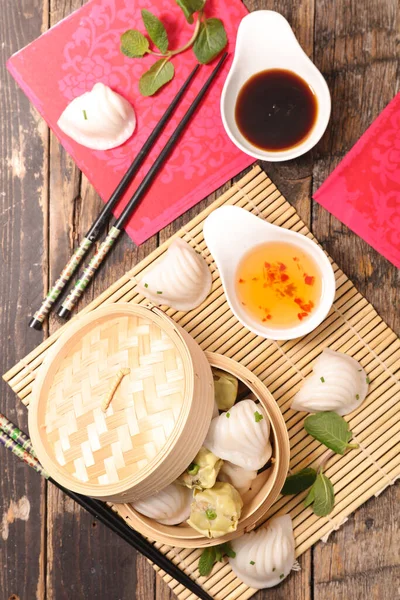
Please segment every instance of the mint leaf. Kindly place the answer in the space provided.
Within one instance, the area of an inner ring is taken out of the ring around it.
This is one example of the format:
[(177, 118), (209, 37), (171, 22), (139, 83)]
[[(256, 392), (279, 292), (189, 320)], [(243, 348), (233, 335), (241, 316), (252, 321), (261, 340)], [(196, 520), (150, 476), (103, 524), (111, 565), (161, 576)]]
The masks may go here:
[(167, 33), (163, 24), (156, 16), (149, 11), (144, 8), (141, 12), (143, 21), (148, 34), (150, 38), (154, 44), (161, 52), (165, 54), (167, 52), (169, 44)]
[(202, 576), (207, 576), (210, 574), (215, 563), (216, 555), (214, 546), (209, 548), (205, 548), (202, 553), (200, 557), (198, 565), (199, 573)]
[(300, 471), (294, 474), (287, 477), (281, 492), (282, 495), (292, 495), (297, 494), (307, 489), (314, 484), (317, 476), (317, 472), (311, 468), (305, 468)]
[(348, 443), (352, 436), (348, 423), (340, 416), (334, 412), (320, 412), (307, 417), (304, 422), (304, 427), (307, 433), (335, 452), (339, 454), (343, 455), (347, 448), (355, 448), (359, 446)]
[(334, 497), (334, 491), (333, 486), (329, 478), (324, 475), (321, 472), (317, 477), (312, 489), (313, 489), (314, 499), (312, 508), (314, 513), (318, 516), (322, 517), (326, 516), (332, 512), (334, 505), (335, 498)]
[(227, 44), (227, 38), (223, 23), (220, 19), (214, 18), (204, 20), (201, 24), (199, 33), (194, 43), (193, 50), (199, 62), (203, 64), (206, 64), (210, 62), (224, 49)]
[(312, 487), (308, 493), (304, 501), (304, 506), (307, 507), (313, 503), (315, 498), (315, 496), (314, 487)]
[(193, 24), (193, 14), (203, 9), (206, 0), (176, 0), (176, 2), (183, 12), (188, 23)]
[(121, 43), (120, 48), (123, 54), (131, 58), (137, 58), (142, 57), (148, 52), (149, 48), (149, 43), (147, 38), (140, 32), (136, 30), (127, 30), (121, 37)]
[(223, 554), (228, 556), (230, 558), (235, 558), (236, 556), (236, 554), (234, 550), (233, 550), (230, 542), (226, 542), (222, 544), (221, 544), (215, 548), (220, 548)]
[(140, 93), (144, 96), (151, 96), (157, 92), (160, 88), (170, 81), (171, 81), (174, 76), (174, 65), (167, 59), (160, 59), (146, 72), (140, 77), (139, 86)]

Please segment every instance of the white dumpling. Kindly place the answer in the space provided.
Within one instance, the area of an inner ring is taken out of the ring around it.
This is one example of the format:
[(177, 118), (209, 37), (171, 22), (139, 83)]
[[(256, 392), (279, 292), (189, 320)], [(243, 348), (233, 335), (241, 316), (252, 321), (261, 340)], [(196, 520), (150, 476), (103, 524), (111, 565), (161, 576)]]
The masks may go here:
[(135, 130), (136, 120), (134, 109), (126, 99), (99, 81), (93, 87), (91, 91), (85, 93), (71, 101), (61, 115), (57, 123), (60, 129), (75, 141), (82, 145), (95, 150), (107, 150), (119, 146), (129, 139)]
[(228, 461), (224, 461), (223, 465), (219, 472), (218, 479), (221, 481), (230, 483), (242, 495), (249, 491), (252, 485), (253, 480), (257, 477), (257, 470), (247, 470)]
[(204, 445), (217, 456), (247, 470), (257, 470), (263, 467), (271, 456), (272, 450), (270, 439), (270, 425), (268, 417), (263, 407), (252, 400), (247, 399), (239, 402), (232, 407), (229, 411), (221, 413), (218, 417), (212, 420)]
[(181, 239), (177, 239), (170, 246), (162, 260), (155, 265), (151, 270), (144, 274), (137, 286), (138, 291), (155, 304), (168, 306), (181, 311), (189, 311), (200, 305), (209, 294), (212, 282), (211, 273), (204, 258), (193, 249), (188, 243)]
[(325, 349), (315, 362), (312, 375), (307, 378), (299, 391), (294, 397), (291, 408), (295, 410), (309, 412), (333, 411), (342, 416), (352, 412), (362, 404), (368, 392), (368, 381), (366, 373), (359, 363), (348, 355), (329, 349)]
[(248, 586), (257, 589), (269, 588), (278, 584), (289, 575), (295, 562), (295, 544), (291, 519), (289, 515), (274, 517), (269, 521), (267, 526), (246, 534), (232, 541), (232, 548), (236, 554), (235, 558), (229, 558), (229, 562), (236, 576)]
[(136, 511), (165, 525), (175, 525), (183, 522), (190, 516), (191, 504), (193, 497), (191, 490), (185, 487), (172, 483), (156, 494), (145, 499), (132, 503), (132, 506)]

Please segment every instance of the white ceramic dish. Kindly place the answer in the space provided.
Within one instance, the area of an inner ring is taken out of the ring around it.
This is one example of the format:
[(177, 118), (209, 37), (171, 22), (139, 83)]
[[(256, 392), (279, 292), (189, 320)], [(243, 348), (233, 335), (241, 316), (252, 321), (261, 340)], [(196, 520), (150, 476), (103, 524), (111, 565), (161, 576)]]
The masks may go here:
[[(224, 206), (217, 209), (208, 216), (204, 223), (203, 232), (206, 243), (217, 265), (228, 303), (232, 311), (240, 322), (251, 331), (265, 338), (279, 340), (286, 340), (293, 339), (306, 335), (320, 324), (329, 312), (335, 296), (335, 279), (333, 270), (329, 260), (322, 249), (310, 239), (298, 233), (271, 224), (238, 207), (232, 206)], [(295, 245), (313, 257), (320, 271), (322, 279), (322, 290), (320, 302), (308, 319), (291, 328), (272, 328), (254, 319), (245, 311), (238, 298), (235, 289), (235, 279), (238, 266), (243, 256), (254, 247), (264, 243), (273, 242), (287, 242)]]
[[(300, 46), (287, 20), (277, 12), (267, 10), (253, 11), (241, 21), (238, 32), (234, 59), (223, 89), (221, 99), (221, 115), (226, 132), (236, 146), (249, 155), (265, 161), (282, 161), (292, 159), (307, 152), (320, 140), (329, 122), (331, 107), (331, 98), (325, 79)], [(316, 121), (310, 133), (304, 141), (290, 149), (279, 151), (265, 151), (251, 144), (241, 133), (237, 126), (235, 118), (235, 108), (238, 95), (242, 87), (249, 78), (262, 71), (275, 68), (291, 70), (304, 79), (312, 88), (317, 98), (318, 112)]]

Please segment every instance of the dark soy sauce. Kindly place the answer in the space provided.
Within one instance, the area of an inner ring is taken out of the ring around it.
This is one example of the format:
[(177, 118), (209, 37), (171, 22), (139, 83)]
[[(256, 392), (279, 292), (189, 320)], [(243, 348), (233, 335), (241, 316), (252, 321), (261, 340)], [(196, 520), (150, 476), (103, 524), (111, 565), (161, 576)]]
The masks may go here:
[(316, 120), (318, 110), (316, 97), (311, 87), (300, 77), (293, 72), (281, 69), (271, 69), (255, 74), (244, 84), (239, 93), (235, 109), (235, 117), (238, 128), (244, 137), (253, 145), (268, 151), (277, 151), (289, 149), (301, 143), (307, 136), (313, 127)]

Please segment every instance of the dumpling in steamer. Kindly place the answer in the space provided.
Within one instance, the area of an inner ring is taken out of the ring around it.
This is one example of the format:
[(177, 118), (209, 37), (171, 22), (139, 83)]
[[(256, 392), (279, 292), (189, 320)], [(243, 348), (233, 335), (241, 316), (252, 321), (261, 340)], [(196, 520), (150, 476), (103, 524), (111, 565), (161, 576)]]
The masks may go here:
[(210, 292), (212, 280), (210, 271), (204, 258), (182, 239), (177, 239), (170, 246), (163, 259), (144, 275), (137, 286), (137, 290), (156, 305), (166, 305), (180, 311), (188, 311), (194, 309), (202, 303)]
[(284, 578), (288, 576), (295, 562), (295, 544), (291, 519), (289, 515), (284, 515), (273, 518), (269, 521), (267, 526), (243, 535), (243, 536), (232, 541), (232, 547), (236, 554), (235, 558), (229, 558), (229, 562), (236, 576), (248, 586), (257, 589), (270, 588), (280, 583)]
[(222, 413), (212, 421), (204, 443), (206, 447), (219, 457), (241, 467), (246, 470), (257, 470), (263, 467), (271, 456), (272, 450), (270, 439), (270, 425), (268, 417), (263, 407), (252, 400), (247, 399), (237, 403), (227, 412)]
[(212, 488), (203, 490), (195, 490), (191, 507), (191, 512), (188, 524), (208, 538), (217, 538), (236, 530), (241, 514), (243, 502), (237, 490), (228, 483), (217, 482)]
[(139, 501), (131, 504), (136, 511), (165, 525), (175, 525), (183, 522), (189, 517), (192, 498), (192, 493), (188, 488), (172, 483), (158, 493)]
[(136, 117), (132, 106), (126, 99), (99, 81), (93, 87), (91, 91), (85, 93), (71, 101), (59, 118), (57, 124), (64, 133), (83, 146), (96, 150), (108, 150), (121, 145), (130, 138), (135, 129), (136, 123)]
[(294, 397), (291, 407), (294, 410), (309, 412), (333, 411), (342, 416), (350, 413), (360, 406), (368, 393), (368, 385), (366, 372), (356, 360), (349, 356), (340, 352), (336, 352), (330, 349), (325, 349), (315, 362), (312, 375), (307, 378), (299, 391)]
[(221, 481), (230, 483), (241, 495), (241, 496), (250, 490), (253, 481), (257, 476), (257, 470), (246, 470), (239, 466), (225, 460), (219, 473), (218, 478)]

